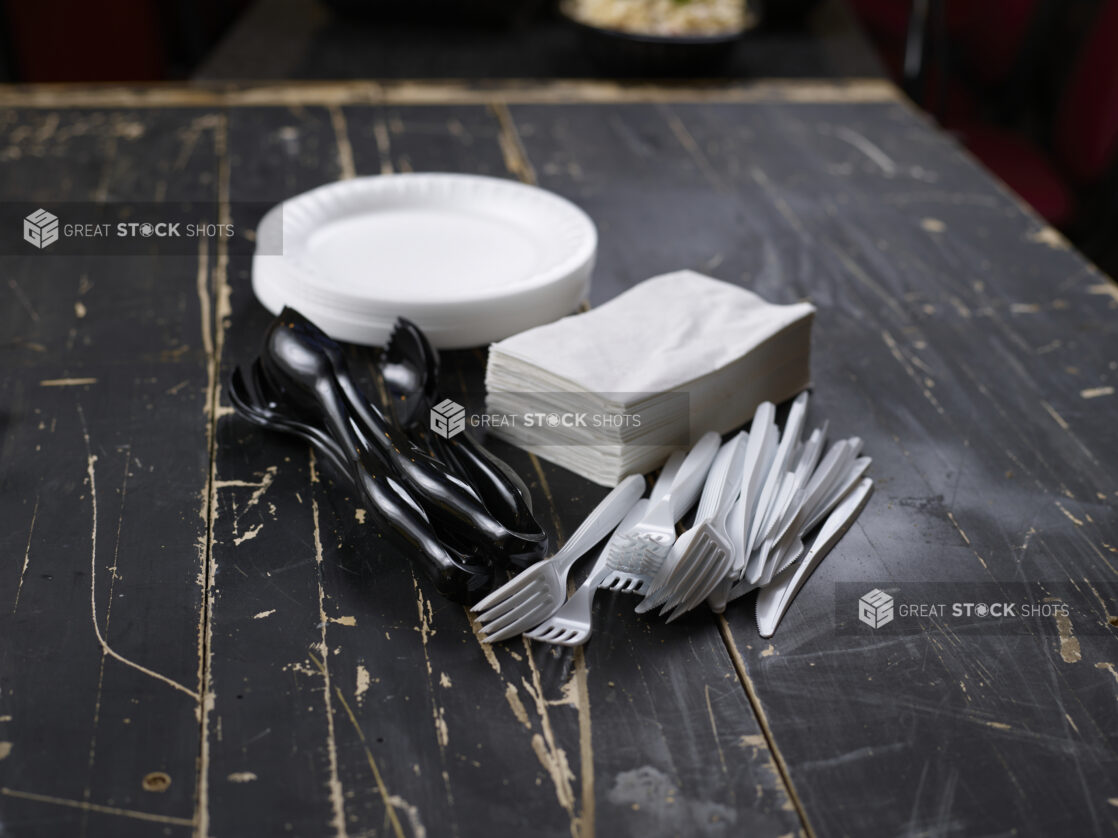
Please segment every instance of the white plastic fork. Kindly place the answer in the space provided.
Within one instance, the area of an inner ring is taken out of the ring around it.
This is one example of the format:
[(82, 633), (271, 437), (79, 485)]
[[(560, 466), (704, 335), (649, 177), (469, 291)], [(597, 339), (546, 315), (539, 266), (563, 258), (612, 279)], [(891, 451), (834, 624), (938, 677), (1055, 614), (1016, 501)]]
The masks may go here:
[(707, 432), (686, 455), (678, 451), (669, 458), (653, 488), (643, 518), (628, 532), (610, 541), (612, 547), (606, 558), (608, 571), (601, 580), (600, 587), (617, 591), (645, 594), (676, 540), (675, 525), (694, 504), (720, 447), (720, 436), (714, 432)]
[(560, 645), (575, 646), (584, 644), (591, 635), (593, 599), (601, 581), (609, 571), (609, 557), (619, 539), (630, 537), (634, 528), (646, 514), (651, 501), (642, 499), (636, 503), (603, 548), (584, 581), (558, 610), (532, 630), (524, 632), (525, 636), (534, 640)]
[(539, 624), (561, 607), (566, 591), (566, 579), (573, 564), (617, 526), (643, 494), (645, 483), (642, 475), (631, 475), (624, 480), (602, 500), (555, 555), (526, 569), (472, 607), (487, 642), (498, 642)]
[(733, 560), (725, 577), (715, 588), (708, 598), (708, 605), (716, 613), (723, 613), (727, 604), (732, 586), (744, 574), (749, 555), (747, 549), (750, 531), (764, 484), (776, 455), (779, 442), (779, 430), (775, 422), (775, 404), (764, 401), (755, 412), (747, 438), (741, 493), (728, 522), (734, 549)]
[(819, 466), (805, 490), (806, 502), (804, 509), (797, 513), (794, 529), (790, 528), (789, 533), (795, 532), (795, 537), (767, 562), (742, 578), (731, 587), (727, 600), (733, 600), (759, 588), (765, 589), (779, 575), (790, 572), (797, 560), (806, 562), (812, 553), (804, 553), (803, 536), (814, 529), (833, 508), (842, 503), (861, 481), (872, 459), (867, 456), (851, 461), (861, 444), (860, 439), (852, 438), (835, 444)]
[(750, 526), (750, 533), (747, 539), (746, 555), (751, 556), (755, 548), (759, 546), (763, 537), (762, 530), (769, 521), (772, 508), (782, 480), (798, 444), (806, 415), (809, 394), (805, 391), (797, 396), (790, 409), (780, 440), (779, 445), (768, 474), (761, 487), (758, 505)]
[(652, 593), (639, 610), (662, 605), (661, 613), (674, 608), (670, 621), (706, 598), (725, 574), (733, 558), (733, 543), (727, 530), (727, 520), (740, 493), (747, 436), (739, 433), (722, 447), (709, 474), (686, 548), (678, 554), (676, 562), (664, 579), (659, 590)]

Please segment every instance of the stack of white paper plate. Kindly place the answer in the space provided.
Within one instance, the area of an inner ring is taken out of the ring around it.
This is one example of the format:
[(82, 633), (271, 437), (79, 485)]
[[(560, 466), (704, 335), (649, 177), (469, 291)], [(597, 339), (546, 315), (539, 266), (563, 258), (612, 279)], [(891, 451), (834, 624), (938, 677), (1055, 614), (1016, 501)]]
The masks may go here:
[(287, 304), (304, 314), (335, 339), (367, 345), (384, 344), (397, 317), (403, 316), (419, 325), (437, 348), (457, 348), (486, 344), (572, 313), (587, 294), (598, 240), (594, 224), (584, 212), (570, 202), (546, 190), (503, 179), (457, 174), (401, 174), (358, 178), (326, 185), (285, 201), (267, 213), (258, 227), (252, 286), (258, 299), (275, 314)]

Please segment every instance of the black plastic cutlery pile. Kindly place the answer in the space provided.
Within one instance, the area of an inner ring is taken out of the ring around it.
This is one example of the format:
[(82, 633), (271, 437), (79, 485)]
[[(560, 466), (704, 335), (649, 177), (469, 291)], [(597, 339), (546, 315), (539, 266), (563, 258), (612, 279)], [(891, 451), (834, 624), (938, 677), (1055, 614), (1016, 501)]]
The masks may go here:
[(420, 329), (401, 318), (378, 365), (391, 399), (389, 417), (366, 398), (350, 375), (341, 346), (298, 312), (286, 307), (268, 329), (263, 348), (246, 375), (239, 367), (233, 372), (228, 393), (238, 414), (262, 427), (293, 434), (312, 444), (321, 457), (350, 482), (360, 496), (375, 527), (401, 545), (443, 595), (460, 602), (474, 602), (491, 587), (496, 569), (522, 569), (546, 556), (548, 538), (532, 515), (529, 492), (513, 471), (464, 432), (449, 438), (425, 431), (430, 408), (438, 402), (438, 357)]

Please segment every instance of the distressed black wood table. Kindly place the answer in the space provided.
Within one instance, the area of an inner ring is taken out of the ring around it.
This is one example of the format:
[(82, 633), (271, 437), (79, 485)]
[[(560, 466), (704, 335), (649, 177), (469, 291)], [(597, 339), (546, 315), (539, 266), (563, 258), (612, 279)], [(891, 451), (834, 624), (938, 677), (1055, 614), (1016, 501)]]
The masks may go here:
[[(7, 202), (214, 201), (222, 220), (251, 231), (257, 206), (339, 178), (412, 169), (474, 172), (537, 182), (585, 206), (602, 234), (592, 303), (662, 270), (691, 266), (785, 302), (807, 297), (817, 305), (811, 419), (863, 438), (878, 488), (859, 522), (811, 579), (770, 642), (757, 637), (748, 598), (718, 617), (702, 612), (671, 626), (635, 616), (625, 596), (599, 597), (597, 632), (585, 650), (480, 642), (463, 609), (438, 598), (362, 522), (363, 510), (325, 475), (303, 445), (250, 427), (232, 414), (223, 387), (233, 366), (252, 357), (269, 317), (250, 293), (251, 243), (199, 240), (194, 252), (172, 256), (55, 255), (33, 248), (0, 256), (0, 834), (5, 836), (740, 835), (1111, 835), (1118, 825), (1118, 660), (1115, 641), (1117, 289), (881, 83), (768, 84), (697, 90), (578, 84), (473, 88), (428, 84), (0, 91), (0, 199)], [(945, 621), (928, 619), (920, 632), (837, 631), (837, 583), (866, 580), (876, 585), (1066, 583), (1087, 603), (1036, 634), (959, 633)], [(605, 492), (565, 472), (506, 449), (559, 542)], [(464, 389), (477, 386), (482, 353), (447, 356)]]

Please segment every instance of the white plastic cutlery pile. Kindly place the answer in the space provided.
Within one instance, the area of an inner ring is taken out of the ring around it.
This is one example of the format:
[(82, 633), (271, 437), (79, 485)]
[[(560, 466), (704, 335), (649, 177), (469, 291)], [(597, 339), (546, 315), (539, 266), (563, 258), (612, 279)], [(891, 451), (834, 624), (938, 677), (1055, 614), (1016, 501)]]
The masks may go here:
[[(864, 476), (871, 459), (859, 456), (862, 443), (857, 437), (837, 441), (824, 455), (826, 427), (815, 429), (805, 441), (802, 437), (808, 398), (806, 391), (794, 400), (782, 431), (776, 426), (774, 405), (765, 401), (756, 411), (749, 433), (740, 432), (722, 445), (718, 434), (708, 432), (687, 454), (675, 453), (666, 463), (648, 499), (640, 500), (645, 483), (639, 475), (630, 476), (608, 495), (552, 558), (527, 569), (473, 607), (486, 641), (496, 642), (523, 632), (532, 639), (569, 646), (582, 645), (590, 637), (593, 597), (599, 588), (642, 595), (639, 614), (657, 608), (670, 622), (704, 602), (719, 614), (729, 602), (759, 588), (756, 615), (760, 635), (769, 638), (807, 577), (860, 513), (873, 486)], [(566, 579), (573, 564), (612, 531), (583, 584), (564, 602)], [(698, 505), (692, 526), (677, 537), (676, 526), (698, 499)], [(804, 537), (819, 527), (811, 548), (805, 548)]]

